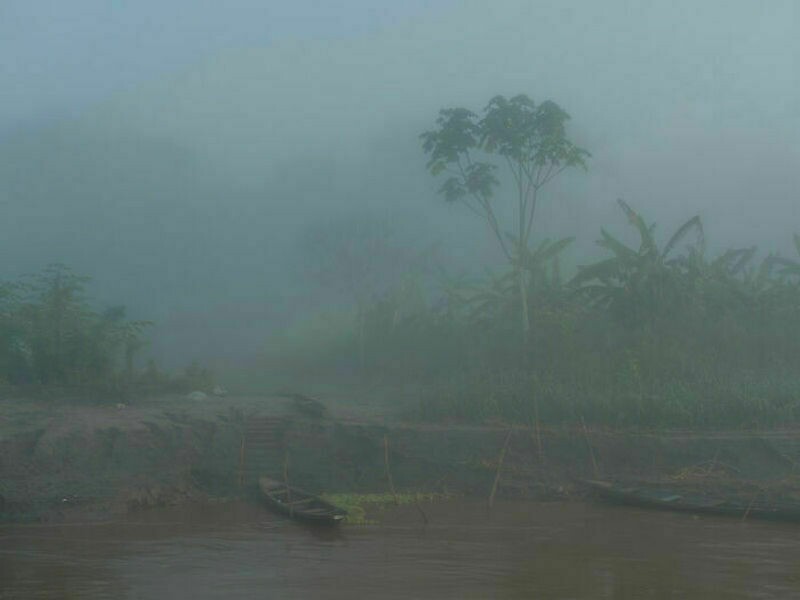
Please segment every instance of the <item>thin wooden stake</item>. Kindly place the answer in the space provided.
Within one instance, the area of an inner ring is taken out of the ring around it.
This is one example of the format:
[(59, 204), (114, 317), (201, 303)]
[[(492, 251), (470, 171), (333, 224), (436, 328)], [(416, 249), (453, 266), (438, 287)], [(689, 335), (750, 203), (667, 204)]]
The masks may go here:
[(385, 471), (387, 478), (390, 490), (395, 500), (395, 504), (399, 504), (397, 494), (394, 486), (389, 463), (389, 453), (388, 436), (384, 434), (384, 459)]
[(243, 487), (244, 479), (244, 473), (245, 451), (245, 435), (246, 434), (242, 433), (241, 440), (239, 456), (238, 475), (238, 485), (240, 489)]
[(513, 430), (511, 427), (508, 432), (502, 449), (498, 459), (498, 463), (495, 477), (488, 502), (488, 506), (491, 510), (494, 500), (498, 486), (505, 455), (510, 441)]
[(542, 443), (540, 426), (539, 413), (538, 399), (534, 397), (535, 424), (536, 439), (539, 459), (542, 464), (544, 460), (543, 444)]
[(417, 509), (421, 515), (423, 519), (424, 525), (427, 525), (429, 521), (427, 515), (420, 504), (419, 500), (415, 498), (415, 502), (414, 503)]
[(706, 469), (705, 476), (710, 476), (713, 471), (716, 467), (718, 457), (719, 453), (719, 447), (716, 451), (714, 456), (708, 468)]
[(599, 469), (597, 464), (592, 446), (589, 438), (588, 431), (583, 417), (581, 414), (581, 421), (583, 433), (586, 441), (590, 456), (593, 467), (594, 476), (597, 477), (599, 476)]
[(748, 517), (753, 506), (756, 500), (760, 494), (760, 490), (757, 490), (756, 494), (754, 495), (749, 504), (745, 512), (742, 517), (742, 521), (745, 521)]
[(291, 495), (291, 489), (289, 485), (288, 475), (289, 461), (289, 455), (288, 448), (285, 452), (284, 467), (283, 471), (284, 479), (284, 483), (286, 487), (287, 493), (287, 501), (289, 504), (290, 513), (290, 517), (293, 517), (293, 507)]

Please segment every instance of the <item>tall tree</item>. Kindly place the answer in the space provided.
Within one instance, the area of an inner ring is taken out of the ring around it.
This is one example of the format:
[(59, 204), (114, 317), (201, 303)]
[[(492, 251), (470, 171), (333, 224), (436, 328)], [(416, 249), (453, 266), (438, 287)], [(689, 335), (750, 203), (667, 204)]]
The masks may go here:
[[(588, 151), (575, 145), (566, 135), (566, 123), (571, 117), (552, 100), (537, 104), (526, 95), (518, 95), (508, 99), (498, 94), (484, 108), (482, 117), (465, 108), (450, 108), (440, 110), (436, 129), (422, 134), (423, 149), (430, 157), (427, 167), (434, 176), (444, 173), (449, 175), (439, 190), (448, 202), (459, 202), (486, 221), (504, 255), (514, 268), (521, 305), (521, 330), (523, 340), (526, 344), (531, 330), (527, 291), (528, 264), (531, 256), (530, 240), (536, 212), (543, 188), (570, 167), (586, 168), (586, 159), (591, 155)], [(498, 165), (491, 161), (496, 157), (513, 179), (517, 215), (513, 233), (504, 231), (498, 219), (498, 213), (493, 204), (495, 191), (499, 186)]]

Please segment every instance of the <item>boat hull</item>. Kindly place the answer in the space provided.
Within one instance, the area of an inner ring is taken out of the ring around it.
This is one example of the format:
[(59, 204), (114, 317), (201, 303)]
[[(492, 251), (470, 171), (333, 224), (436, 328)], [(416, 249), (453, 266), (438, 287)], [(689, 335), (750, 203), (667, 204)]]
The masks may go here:
[(792, 501), (771, 503), (759, 501), (757, 497), (739, 498), (708, 494), (686, 494), (668, 490), (658, 486), (634, 485), (626, 485), (605, 481), (590, 480), (584, 482), (595, 497), (610, 503), (650, 509), (696, 514), (758, 519), (789, 522), (800, 522), (800, 503)]
[(336, 525), (342, 522), (347, 515), (346, 511), (327, 502), (315, 495), (300, 489), (263, 476), (259, 481), (259, 487), (264, 501), (273, 511), (296, 520), (319, 525)]

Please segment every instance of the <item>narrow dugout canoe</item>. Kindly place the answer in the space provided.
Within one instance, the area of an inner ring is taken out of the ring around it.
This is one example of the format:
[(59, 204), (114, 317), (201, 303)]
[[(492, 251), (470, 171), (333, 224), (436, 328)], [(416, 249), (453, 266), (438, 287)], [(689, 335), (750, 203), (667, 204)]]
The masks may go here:
[(777, 500), (764, 500), (751, 493), (749, 498), (745, 495), (727, 495), (697, 492), (689, 493), (667, 488), (659, 485), (637, 484), (623, 484), (606, 481), (588, 480), (583, 482), (597, 498), (610, 503), (654, 509), (701, 514), (792, 522), (800, 522), (800, 502), (791, 499)]
[(335, 506), (308, 492), (267, 477), (260, 477), (259, 486), (266, 502), (273, 510), (279, 513), (301, 521), (318, 524), (334, 525), (339, 523), (348, 515), (345, 510)]

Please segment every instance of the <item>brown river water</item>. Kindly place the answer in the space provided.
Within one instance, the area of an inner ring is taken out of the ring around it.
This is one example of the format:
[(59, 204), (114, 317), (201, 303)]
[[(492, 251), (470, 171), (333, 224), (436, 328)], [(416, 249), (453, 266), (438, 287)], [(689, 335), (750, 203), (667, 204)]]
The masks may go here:
[(484, 502), (456, 500), (423, 506), (430, 521), (426, 527), (415, 508), (397, 508), (380, 515), (381, 525), (342, 527), (338, 530), (315, 530), (272, 515), (260, 506), (242, 502), (211, 506), (153, 510), (110, 523), (0, 526), (0, 598), (176, 598), (358, 599), (363, 598), (500, 599), (517, 598), (536, 599), (629, 598), (633, 599), (800, 598), (800, 526), (643, 511), (578, 503), (497, 502), (490, 515)]

